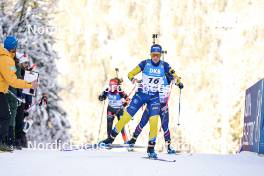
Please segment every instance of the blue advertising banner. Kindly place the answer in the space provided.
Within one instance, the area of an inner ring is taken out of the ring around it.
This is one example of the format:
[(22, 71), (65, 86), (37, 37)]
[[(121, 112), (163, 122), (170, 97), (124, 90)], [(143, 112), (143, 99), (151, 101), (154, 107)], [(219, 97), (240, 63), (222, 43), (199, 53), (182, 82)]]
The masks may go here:
[(259, 152), (260, 154), (264, 154), (264, 110), (262, 107), (262, 117), (260, 123), (260, 139), (259, 148)]
[(263, 88), (264, 80), (262, 79), (255, 84), (251, 87), (246, 90), (245, 110), (244, 119), (244, 126), (242, 144), (242, 150), (254, 152), (264, 154), (264, 121), (263, 123), (264, 117), (264, 110), (263, 103), (264, 99)]

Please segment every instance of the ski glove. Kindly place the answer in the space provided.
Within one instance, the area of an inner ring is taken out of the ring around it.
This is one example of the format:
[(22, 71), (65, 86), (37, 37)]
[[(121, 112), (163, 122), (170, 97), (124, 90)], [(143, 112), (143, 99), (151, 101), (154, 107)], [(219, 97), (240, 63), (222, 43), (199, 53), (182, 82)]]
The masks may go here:
[(107, 98), (105, 96), (101, 95), (99, 95), (99, 101), (103, 101)]
[(180, 88), (178, 89), (183, 89), (184, 87), (183, 83), (180, 82), (178, 85), (176, 82), (176, 85)]

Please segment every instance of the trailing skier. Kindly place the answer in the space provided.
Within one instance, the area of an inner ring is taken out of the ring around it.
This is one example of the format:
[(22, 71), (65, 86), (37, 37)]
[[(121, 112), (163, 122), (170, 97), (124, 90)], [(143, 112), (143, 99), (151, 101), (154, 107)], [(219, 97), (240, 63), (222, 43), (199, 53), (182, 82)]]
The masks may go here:
[[(117, 78), (114, 78), (109, 81), (109, 87), (104, 90), (99, 96), (99, 100), (102, 101), (108, 99), (107, 116), (107, 134), (109, 138), (112, 130), (113, 122), (116, 115), (118, 119), (119, 120), (121, 116), (122, 116), (124, 111), (123, 110), (124, 108), (130, 100), (126, 93), (121, 89), (121, 80)], [(122, 137), (125, 143), (126, 142), (128, 141), (128, 138), (125, 129), (122, 129), (121, 134), (122, 132)]]

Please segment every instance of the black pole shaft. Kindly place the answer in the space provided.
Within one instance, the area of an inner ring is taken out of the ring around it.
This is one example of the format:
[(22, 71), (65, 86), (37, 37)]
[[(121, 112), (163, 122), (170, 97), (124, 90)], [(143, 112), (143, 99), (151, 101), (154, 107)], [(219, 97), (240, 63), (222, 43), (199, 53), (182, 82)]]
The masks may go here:
[(179, 99), (179, 105), (178, 109), (179, 107), (178, 116), (178, 122), (177, 124), (179, 127), (180, 123), (180, 119), (181, 105), (181, 90), (180, 88)]
[(102, 121), (104, 113), (105, 105), (105, 101), (104, 99), (103, 106), (103, 110), (102, 111), (100, 123), (98, 135), (97, 142), (98, 144), (99, 140), (101, 131)]

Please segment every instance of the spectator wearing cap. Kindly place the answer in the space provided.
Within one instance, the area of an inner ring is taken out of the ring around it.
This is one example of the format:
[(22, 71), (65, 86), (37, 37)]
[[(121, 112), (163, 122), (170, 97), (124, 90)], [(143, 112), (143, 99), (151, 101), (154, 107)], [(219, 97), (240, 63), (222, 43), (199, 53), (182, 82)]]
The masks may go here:
[[(21, 89), (18, 89), (18, 97), (19, 97), (24, 100), (25, 100), (25, 102), (20, 104), (17, 109), (15, 128), (15, 147), (17, 150), (21, 150), (23, 146), (25, 149), (27, 146), (27, 141), (26, 134), (23, 130), (23, 129), (25, 125), (24, 119), (29, 115), (29, 113), (25, 111), (30, 108), (32, 103), (32, 96), (30, 95), (23, 94)], [(30, 68), (30, 60), (27, 54), (24, 53), (24, 54), (17, 53), (16, 56), (19, 64), (18, 64), (21, 71), (21, 78), (24, 78), (25, 72), (27, 70), (32, 70), (32, 68)]]
[[(20, 106), (21, 102), (18, 101), (17, 98), (20, 90), (15, 88), (11, 86), (9, 86), (8, 92), (6, 95), (10, 110), (10, 117), (9, 124), (8, 137), (6, 143), (12, 150), (15, 142), (15, 134), (16, 118), (18, 106)], [(23, 54), (16, 53), (16, 54), (14, 58), (16, 69), (16, 74), (17, 78), (22, 79), (21, 70), (19, 66), (19, 57), (22, 58), (23, 56)]]
[(21, 79), (18, 79), (16, 75), (16, 69), (14, 57), (15, 57), (16, 49), (18, 44), (17, 39), (13, 36), (8, 36), (4, 41), (4, 47), (0, 46), (0, 108), (0, 150), (3, 151), (12, 151), (12, 149), (7, 145), (6, 140), (8, 137), (9, 125), (10, 119), (11, 119), (9, 106), (6, 93), (8, 92), (9, 85), (15, 88), (31, 88), (35, 89), (38, 85), (37, 81), (35, 81), (31, 83), (29, 83)]

